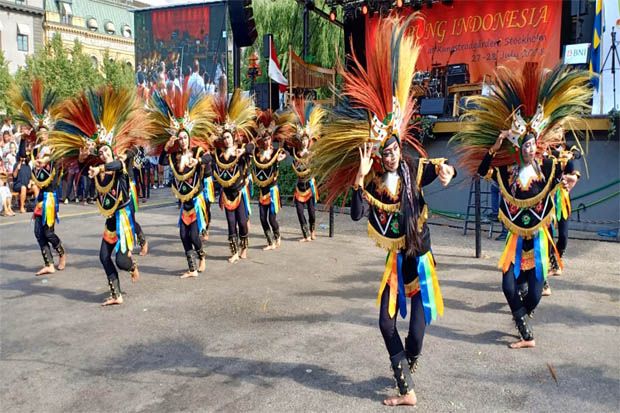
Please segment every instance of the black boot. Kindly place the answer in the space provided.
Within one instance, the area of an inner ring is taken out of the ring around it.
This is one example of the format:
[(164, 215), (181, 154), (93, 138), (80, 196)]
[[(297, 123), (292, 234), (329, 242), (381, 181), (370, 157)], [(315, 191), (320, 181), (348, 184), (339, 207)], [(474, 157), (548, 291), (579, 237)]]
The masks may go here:
[(264, 233), (266, 237), (268, 245), (269, 246), (271, 246), (272, 245), (274, 241), (270, 230), (265, 230)]
[(533, 332), (531, 328), (528, 324), (527, 319), (525, 315), (521, 316), (514, 316), (516, 327), (518, 330), (522, 339), (526, 341), (530, 341), (534, 340)]
[(280, 231), (274, 231), (274, 240), (276, 244), (279, 244), (281, 240), (281, 236), (279, 232)]
[(119, 298), (122, 294), (122, 292), (120, 288), (120, 284), (118, 278), (112, 281), (109, 280), (108, 283), (110, 290), (110, 294), (111, 298), (115, 299)]
[(307, 225), (301, 225), (302, 233), (304, 239), (308, 239), (310, 235), (309, 234), (309, 230)]
[(185, 255), (186, 255), (189, 271), (189, 272), (193, 272), (192, 273), (197, 271), (193, 254), (191, 250), (190, 251), (186, 251)]
[(49, 246), (47, 244), (46, 246), (41, 248), (41, 251), (44, 262), (45, 267), (47, 267), (53, 264), (53, 259), (51, 251)]
[(414, 384), (411, 375), (410, 370), (403, 366), (403, 363), (406, 359), (405, 352), (402, 352), (390, 358), (391, 362), (391, 365), (399, 393), (402, 396), (414, 391)]
[(137, 238), (139, 246), (142, 247), (145, 245), (146, 241), (146, 239), (143, 233), (139, 233), (138, 235), (137, 233)]
[(411, 374), (415, 373), (419, 364), (419, 359), (421, 355), (420, 353), (416, 354), (414, 354), (408, 350), (409, 346), (408, 345), (409, 339), (407, 336), (405, 339), (406, 357), (408, 361)]
[(58, 254), (61, 257), (65, 255), (65, 250), (62, 244), (63, 243), (59, 243), (57, 247), (55, 247), (55, 250)]
[(249, 244), (248, 236), (241, 236), (240, 239), (239, 247), (240, 253), (244, 251), (247, 251)]
[(232, 236), (234, 237), (229, 237), (229, 244), (231, 255), (232, 256), (236, 256), (234, 255), (238, 254), (238, 246), (236, 237)]

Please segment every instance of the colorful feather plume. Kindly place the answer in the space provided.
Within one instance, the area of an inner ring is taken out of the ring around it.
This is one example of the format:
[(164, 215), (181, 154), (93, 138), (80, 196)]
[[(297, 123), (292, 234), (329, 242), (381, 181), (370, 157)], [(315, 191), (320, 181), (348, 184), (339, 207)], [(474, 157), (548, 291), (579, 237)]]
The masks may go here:
[(323, 124), (327, 117), (327, 112), (323, 107), (305, 99), (303, 98), (293, 98), (291, 104), (292, 110), (296, 117), (296, 132), (294, 136), (295, 139), (290, 142), (293, 146), (299, 146), (304, 135), (308, 137), (311, 141), (316, 141), (320, 139), (323, 134)]
[(563, 141), (563, 134), (557, 132), (559, 127), (572, 131), (574, 136), (578, 136), (577, 131), (583, 123), (582, 116), (590, 112), (590, 104), (592, 93), (590, 82), (590, 75), (587, 71), (571, 69), (560, 64), (552, 70), (538, 68), (536, 62), (527, 62), (520, 68), (509, 66), (500, 66), (495, 72), (496, 80), (491, 96), (471, 96), (468, 101), (472, 109), (467, 110), (461, 118), (467, 121), (464, 128), (450, 140), (456, 143), (461, 165), (472, 174), (475, 174), (480, 163), (490, 148), (496, 141), (501, 131), (508, 130), (510, 135), (504, 142), (494, 158), (492, 166), (509, 165), (520, 162), (519, 148), (525, 135), (531, 133), (536, 136), (539, 155)]
[(64, 102), (59, 112), (59, 120), (50, 135), (50, 143), (54, 150), (53, 157), (64, 162), (70, 162), (77, 159), (80, 149), (85, 148), (91, 143), (98, 147), (105, 145), (110, 146), (115, 154), (121, 154), (131, 147), (144, 144), (153, 132), (152, 125), (135, 97), (132, 89), (124, 88), (116, 90), (109, 86), (103, 86), (96, 90), (90, 89), (82, 93), (77, 97)]
[(44, 88), (42, 79), (35, 79), (30, 87), (25, 86), (20, 89), (15, 87), (12, 92), (12, 104), (16, 113), (16, 120), (28, 124), (32, 129), (32, 133), (31, 138), (36, 137), (36, 133), (43, 128), (49, 130), (53, 129), (55, 121), (58, 115), (58, 99), (55, 92)]
[(295, 133), (294, 116), (292, 112), (275, 113), (270, 109), (263, 111), (257, 109), (256, 124), (256, 139), (260, 140), (267, 136), (271, 136), (272, 140), (281, 143), (288, 141)]
[(360, 156), (358, 150), (364, 143), (373, 142), (373, 157), (375, 170), (381, 169), (380, 152), (385, 142), (394, 135), (399, 138), (401, 145), (410, 145), (422, 155), (426, 154), (422, 145), (413, 135), (414, 125), (412, 120), (416, 107), (416, 101), (410, 92), (411, 83), (420, 49), (410, 29), (410, 22), (414, 19), (419, 18), (419, 14), (414, 14), (406, 19), (391, 17), (382, 19), (366, 51), (367, 69), (360, 63), (354, 53), (351, 57), (353, 68), (349, 72), (340, 67), (344, 82), (342, 94), (350, 102), (352, 109), (363, 109), (368, 113), (364, 120), (341, 113), (331, 113), (330, 121), (324, 124), (322, 130), (323, 137), (313, 146), (312, 169), (319, 178), (322, 192), (326, 193), (325, 202), (331, 203), (340, 195), (345, 193), (353, 183), (359, 167)]
[(206, 94), (192, 95), (191, 90), (175, 88), (172, 93), (166, 94), (158, 92), (153, 93), (148, 112), (155, 131), (149, 142), (152, 154), (160, 154), (164, 146), (172, 136), (177, 136), (180, 131), (185, 130), (191, 138), (190, 143), (191, 147), (201, 147), (205, 149), (210, 146), (208, 138), (215, 130), (214, 119), (216, 115), (212, 97)]
[(252, 97), (243, 96), (241, 89), (235, 89), (229, 101), (226, 95), (222, 94), (217, 95), (214, 102), (215, 120), (217, 124), (216, 133), (210, 137), (213, 144), (222, 137), (223, 132), (229, 132), (237, 139), (249, 141), (252, 137), (256, 128), (255, 118), (256, 116), (256, 108)]

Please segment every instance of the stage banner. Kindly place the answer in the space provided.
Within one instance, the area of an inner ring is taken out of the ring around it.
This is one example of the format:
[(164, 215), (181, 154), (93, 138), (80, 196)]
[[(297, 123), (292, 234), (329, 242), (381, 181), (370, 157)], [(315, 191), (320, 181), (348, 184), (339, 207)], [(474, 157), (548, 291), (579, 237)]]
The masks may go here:
[[(422, 47), (416, 70), (431, 71), (434, 66), (465, 63), (469, 65), (470, 83), (480, 82), (485, 74), (491, 74), (496, 66), (509, 60), (530, 61), (539, 61), (546, 67), (554, 67), (560, 60), (560, 36), (562, 5), (561, 0), (490, 0), (484, 1), (460, 0), (448, 5), (441, 3), (434, 3), (432, 8), (422, 8), (424, 19), (412, 22), (413, 29)], [(367, 16), (366, 44), (372, 40), (380, 17), (377, 13)], [(406, 6), (400, 13), (406, 16), (413, 12), (412, 8)]]

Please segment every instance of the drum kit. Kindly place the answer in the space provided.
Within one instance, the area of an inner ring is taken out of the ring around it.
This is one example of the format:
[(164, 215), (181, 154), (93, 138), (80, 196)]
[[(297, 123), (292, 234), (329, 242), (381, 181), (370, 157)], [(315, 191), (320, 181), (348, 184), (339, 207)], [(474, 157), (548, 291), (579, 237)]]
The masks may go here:
[(415, 89), (421, 91), (420, 96), (431, 98), (437, 98), (446, 96), (446, 66), (434, 64), (430, 71), (419, 71), (414, 73), (412, 85)]

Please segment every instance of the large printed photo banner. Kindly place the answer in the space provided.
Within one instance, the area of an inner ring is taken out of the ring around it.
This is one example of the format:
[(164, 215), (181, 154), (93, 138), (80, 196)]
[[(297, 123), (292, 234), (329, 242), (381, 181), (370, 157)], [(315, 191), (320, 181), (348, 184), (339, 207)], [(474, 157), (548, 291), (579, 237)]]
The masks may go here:
[[(562, 5), (561, 0), (485, 0), (458, 0), (449, 5), (435, 3), (431, 9), (423, 8), (424, 20), (413, 21), (415, 33), (422, 47), (416, 70), (423, 71), (431, 71), (434, 65), (468, 63), (470, 72), (470, 83), (481, 82), (484, 75), (493, 73), (496, 65), (512, 60), (541, 62), (544, 67), (554, 67), (560, 59), (560, 40)], [(366, 45), (372, 41), (379, 18), (378, 14), (367, 16)], [(400, 13), (406, 16), (414, 11), (410, 8), (404, 8)]]

